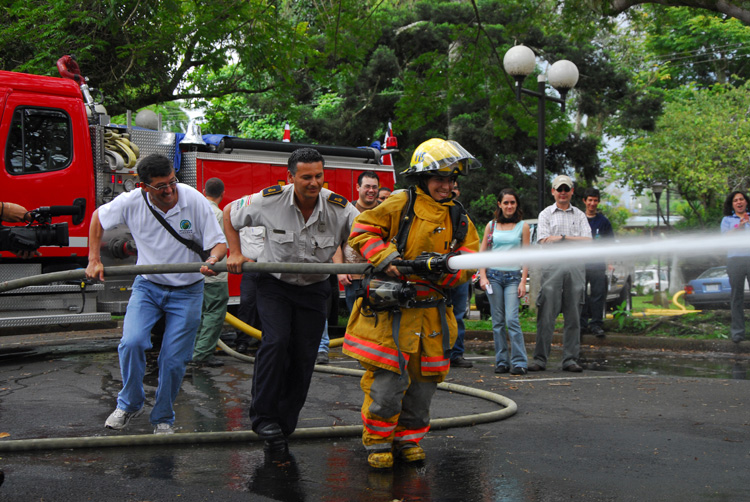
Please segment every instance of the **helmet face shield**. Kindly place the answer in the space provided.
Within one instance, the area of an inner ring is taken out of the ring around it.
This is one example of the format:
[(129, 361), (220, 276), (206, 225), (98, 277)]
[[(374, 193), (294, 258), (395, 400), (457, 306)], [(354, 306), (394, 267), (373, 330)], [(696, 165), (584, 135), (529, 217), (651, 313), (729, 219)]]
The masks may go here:
[(466, 175), (470, 167), (479, 167), (481, 164), (467, 151), (458, 143), (454, 141), (434, 138), (419, 145), (412, 156), (409, 168), (401, 173), (408, 175), (439, 175), (444, 176), (459, 175)]

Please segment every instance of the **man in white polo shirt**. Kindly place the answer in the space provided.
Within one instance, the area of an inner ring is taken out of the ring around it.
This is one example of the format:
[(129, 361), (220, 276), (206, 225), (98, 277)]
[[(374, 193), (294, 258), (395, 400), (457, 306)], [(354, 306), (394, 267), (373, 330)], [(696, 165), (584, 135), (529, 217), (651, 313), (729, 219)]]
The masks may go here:
[[(165, 316), (165, 332), (158, 360), (159, 381), (150, 418), (155, 434), (170, 434), (174, 432), (174, 417), (173, 404), (179, 391), (187, 363), (191, 360), (196, 333), (200, 323), (203, 295), (203, 276), (217, 275), (205, 266), (197, 273), (161, 274), (142, 274), (135, 278), (124, 321), (122, 338), (118, 349), (123, 386), (118, 395), (117, 407), (104, 423), (107, 428), (124, 429), (130, 420), (142, 412), (145, 399), (143, 380), (146, 364), (146, 350), (151, 348), (151, 329), (161, 317)], [(128, 225), (138, 250), (137, 265), (153, 265), (203, 261), (196, 250), (210, 249), (210, 256), (205, 260), (207, 264), (214, 264), (226, 255), (226, 239), (208, 202), (201, 193), (189, 186), (178, 183), (171, 161), (163, 155), (153, 154), (140, 160), (137, 169), (142, 188), (122, 194), (93, 212), (89, 234), (89, 261), (86, 271), (87, 277), (104, 281), (104, 268), (99, 257), (103, 231), (121, 224)], [(155, 216), (159, 216), (175, 231), (175, 236)]]

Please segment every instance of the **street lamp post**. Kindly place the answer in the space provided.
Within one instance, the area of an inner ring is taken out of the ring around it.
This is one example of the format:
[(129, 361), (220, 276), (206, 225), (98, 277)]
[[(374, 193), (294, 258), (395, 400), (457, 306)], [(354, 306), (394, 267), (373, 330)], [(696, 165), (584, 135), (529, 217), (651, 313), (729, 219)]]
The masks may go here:
[[(505, 71), (515, 79), (516, 84), (515, 88), (517, 100), (521, 101), (522, 94), (538, 97), (538, 111), (537, 115), (538, 127), (538, 156), (537, 161), (538, 195), (539, 213), (544, 207), (545, 181), (545, 108), (547, 100), (559, 103), (562, 107), (563, 113), (565, 109), (565, 101), (568, 91), (576, 85), (580, 74), (575, 64), (567, 60), (559, 60), (549, 68), (547, 76), (540, 74), (537, 79), (538, 83), (537, 92), (522, 87), (523, 80), (532, 73), (536, 66), (536, 59), (532, 50), (522, 45), (517, 45), (508, 50), (504, 56), (503, 63)], [(561, 97), (547, 96), (546, 91), (546, 85), (547, 78), (552, 87), (558, 91)]]
[[(657, 238), (659, 237), (660, 231), (660, 222), (661, 218), (660, 209), (660, 199), (665, 187), (664, 183), (657, 181), (652, 184), (652, 191), (655, 197), (656, 203), (657, 231)], [(657, 257), (657, 288), (659, 292), (660, 298), (662, 294), (660, 268), (660, 254)]]

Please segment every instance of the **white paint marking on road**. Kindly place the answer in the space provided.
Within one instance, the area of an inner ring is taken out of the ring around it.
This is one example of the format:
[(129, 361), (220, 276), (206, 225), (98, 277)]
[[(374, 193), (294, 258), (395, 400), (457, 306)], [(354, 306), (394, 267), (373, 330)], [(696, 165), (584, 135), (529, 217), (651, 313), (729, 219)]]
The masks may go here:
[(653, 375), (630, 374), (628, 375), (616, 375), (578, 376), (550, 378), (521, 378), (510, 380), (508, 381), (517, 382), (527, 382), (529, 383), (551, 381), (566, 381), (588, 379), (603, 379), (626, 378), (653, 378)]

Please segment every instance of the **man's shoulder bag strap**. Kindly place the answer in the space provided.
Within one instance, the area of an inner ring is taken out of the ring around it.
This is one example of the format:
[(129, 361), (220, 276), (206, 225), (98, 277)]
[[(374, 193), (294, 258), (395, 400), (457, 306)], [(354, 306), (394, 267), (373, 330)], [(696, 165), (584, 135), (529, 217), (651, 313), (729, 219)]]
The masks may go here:
[(195, 242), (189, 239), (184, 238), (178, 234), (174, 228), (166, 222), (164, 218), (156, 212), (152, 206), (148, 202), (146, 192), (142, 190), (141, 193), (147, 206), (158, 222), (176, 239), (191, 250), (195, 252), (205, 261), (210, 255), (210, 251), (205, 251)]

